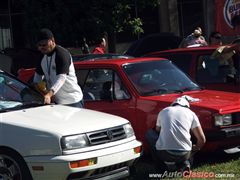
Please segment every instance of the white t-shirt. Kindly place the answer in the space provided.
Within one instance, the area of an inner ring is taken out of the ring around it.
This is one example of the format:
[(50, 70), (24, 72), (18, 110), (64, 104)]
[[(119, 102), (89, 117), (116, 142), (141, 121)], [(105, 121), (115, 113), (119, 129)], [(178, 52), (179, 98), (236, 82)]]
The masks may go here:
[(158, 139), (156, 143), (156, 149), (159, 150), (176, 150), (191, 151), (192, 147), (191, 137), (190, 133), (190, 129), (196, 128), (196, 127), (200, 126), (200, 123), (198, 118), (195, 113), (188, 108), (177, 105), (175, 106), (170, 106), (162, 110), (158, 115), (157, 121), (156, 125), (160, 127), (161, 127), (160, 134)]

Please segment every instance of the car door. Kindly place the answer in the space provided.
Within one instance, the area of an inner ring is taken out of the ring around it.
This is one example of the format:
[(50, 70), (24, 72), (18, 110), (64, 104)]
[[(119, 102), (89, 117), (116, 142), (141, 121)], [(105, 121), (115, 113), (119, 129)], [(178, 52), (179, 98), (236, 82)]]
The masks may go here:
[(110, 68), (89, 68), (87, 69), (76, 69), (76, 73), (78, 78), (79, 83), (82, 88), (84, 96), (84, 102), (85, 108), (87, 108), (116, 115), (123, 117), (127, 119), (134, 124), (135, 120), (135, 98), (134, 98), (119, 74), (118, 75), (117, 71)]

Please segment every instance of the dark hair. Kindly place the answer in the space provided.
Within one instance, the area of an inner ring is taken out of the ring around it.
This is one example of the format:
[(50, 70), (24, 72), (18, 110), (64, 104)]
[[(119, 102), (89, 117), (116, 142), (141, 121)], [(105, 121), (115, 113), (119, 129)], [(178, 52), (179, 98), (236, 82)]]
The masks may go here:
[(42, 40), (47, 40), (53, 38), (54, 38), (54, 36), (51, 30), (47, 29), (48, 28), (44, 28), (40, 30), (37, 36), (37, 42), (41, 41)]
[(217, 31), (214, 31), (210, 33), (209, 38), (209, 42), (211, 45), (211, 38), (213, 38), (221, 40), (222, 35), (221, 34), (221, 33)]
[(221, 33), (217, 31), (213, 31), (213, 33), (212, 31), (209, 37), (216, 38), (217, 39), (221, 39), (222, 37)]
[(234, 28), (239, 25), (240, 25), (240, 15), (235, 15), (231, 20), (231, 24), (233, 27)]
[(214, 31), (210, 33), (210, 37), (215, 37), (218, 33), (221, 37), (221, 33), (217, 31)]
[(102, 38), (98, 38), (96, 41), (97, 46), (98, 45), (102, 43), (103, 41), (103, 36)]

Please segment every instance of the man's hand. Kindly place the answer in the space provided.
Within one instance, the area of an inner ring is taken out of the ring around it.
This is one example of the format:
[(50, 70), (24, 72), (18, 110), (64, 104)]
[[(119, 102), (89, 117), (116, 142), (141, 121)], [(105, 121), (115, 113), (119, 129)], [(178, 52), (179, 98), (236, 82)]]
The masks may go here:
[(200, 126), (193, 128), (192, 131), (197, 140), (196, 145), (193, 145), (192, 148), (193, 152), (195, 150), (197, 151), (201, 149), (204, 145), (206, 141), (206, 139), (203, 131), (201, 126)]
[(51, 90), (47, 92), (44, 96), (44, 104), (51, 104), (51, 100), (54, 94), (55, 93)]
[(193, 146), (192, 144), (192, 151), (199, 151), (200, 150), (200, 146), (199, 148), (198, 146), (194, 144)]

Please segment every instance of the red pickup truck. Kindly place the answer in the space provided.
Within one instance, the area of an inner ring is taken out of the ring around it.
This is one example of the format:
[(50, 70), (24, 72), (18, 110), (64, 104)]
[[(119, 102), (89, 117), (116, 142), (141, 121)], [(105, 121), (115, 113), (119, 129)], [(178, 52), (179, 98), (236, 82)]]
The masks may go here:
[(226, 59), (222, 58), (222, 56), (216, 56), (216, 49), (220, 47), (217, 46), (204, 46), (206, 47), (185, 48), (181, 48), (162, 51), (155, 52), (144, 55), (146, 57), (161, 57), (166, 58), (170, 60), (187, 74), (194, 80), (199, 84), (208, 89), (227, 91), (234, 92), (240, 92), (240, 57), (236, 54), (232, 56), (225, 56)]
[[(196, 113), (199, 118), (208, 142), (201, 151), (214, 151), (218, 149), (226, 149), (240, 146), (240, 94), (220, 91), (215, 91), (202, 89), (170, 61), (162, 58), (134, 58), (132, 59), (122, 59), (102, 60), (74, 62), (77, 77), (80, 85), (84, 93), (84, 98), (85, 108), (96, 110), (113, 114), (126, 118), (130, 121), (134, 129), (137, 139), (141, 140), (147, 148), (144, 136), (147, 130), (155, 126), (157, 116), (160, 110), (168, 106), (178, 97), (186, 95), (197, 100), (190, 103), (192, 110)], [(21, 77), (26, 80), (31, 77), (29, 72), (34, 73), (33, 69), (26, 71), (22, 71)]]

